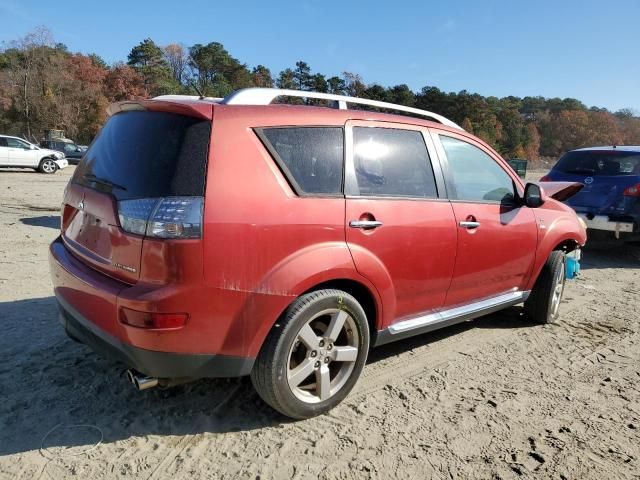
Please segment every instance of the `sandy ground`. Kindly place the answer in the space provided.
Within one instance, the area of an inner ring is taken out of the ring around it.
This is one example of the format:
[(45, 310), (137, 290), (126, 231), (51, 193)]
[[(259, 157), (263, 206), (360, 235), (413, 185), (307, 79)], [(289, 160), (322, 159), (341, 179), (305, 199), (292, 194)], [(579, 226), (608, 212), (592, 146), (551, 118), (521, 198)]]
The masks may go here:
[(585, 251), (582, 277), (568, 285), (559, 325), (541, 327), (526, 322), (517, 308), (372, 351), (362, 379), (344, 403), (325, 417), (291, 423), (262, 404), (247, 379), (203, 381), (163, 391), (136, 392), (124, 379), (121, 368), (68, 339), (58, 325), (47, 266), (47, 244), (57, 236), (61, 195), (73, 168), (52, 176), (0, 170), (0, 478), (141, 478), (146, 479), (217, 478), (295, 478), (299, 479), (400, 478), (640, 478), (640, 247), (627, 247), (605, 252)]

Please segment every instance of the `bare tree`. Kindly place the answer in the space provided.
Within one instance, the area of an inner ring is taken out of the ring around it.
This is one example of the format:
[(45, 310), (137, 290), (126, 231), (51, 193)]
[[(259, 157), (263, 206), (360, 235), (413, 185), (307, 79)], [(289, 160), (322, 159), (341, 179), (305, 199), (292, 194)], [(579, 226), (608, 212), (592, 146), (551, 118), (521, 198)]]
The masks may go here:
[(180, 84), (183, 82), (186, 70), (189, 60), (189, 54), (187, 49), (183, 45), (174, 43), (168, 45), (163, 48), (164, 56), (171, 69), (173, 78)]

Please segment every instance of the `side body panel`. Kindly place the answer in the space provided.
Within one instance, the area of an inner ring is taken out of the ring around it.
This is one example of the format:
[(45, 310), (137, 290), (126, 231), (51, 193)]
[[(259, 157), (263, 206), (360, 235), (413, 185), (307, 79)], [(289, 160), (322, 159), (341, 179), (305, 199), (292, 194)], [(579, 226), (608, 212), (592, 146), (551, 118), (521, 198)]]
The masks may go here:
[[(349, 189), (357, 190), (349, 185), (355, 183), (353, 159), (353, 128), (386, 128), (417, 132), (422, 135), (433, 166), (436, 185), (440, 185), (440, 193), (443, 195), (440, 169), (426, 129), (415, 126), (385, 122), (353, 121), (346, 124), (346, 187), (347, 191), (345, 224), (347, 241), (358, 272), (373, 283), (385, 300), (380, 329), (404, 318), (436, 311), (443, 305), (453, 271), (457, 239), (453, 211), (447, 199), (400, 197), (366, 196), (350, 195)], [(350, 227), (350, 223), (365, 218), (370, 218), (383, 223), (377, 228), (368, 230)]]
[[(516, 202), (506, 203), (461, 200), (451, 199), (458, 230), (458, 241), (455, 267), (452, 281), (446, 299), (445, 306), (450, 307), (473, 302), (481, 299), (511, 291), (523, 290), (528, 281), (534, 261), (538, 239), (536, 221), (532, 209), (520, 205)], [(447, 181), (453, 182), (445, 151), (439, 139), (440, 134), (457, 139), (475, 147), (492, 159), (513, 181), (516, 195), (521, 195), (524, 189), (522, 182), (504, 160), (485, 144), (470, 136), (431, 128), (434, 141)], [(476, 228), (463, 228), (464, 222), (476, 222), (480, 225)]]

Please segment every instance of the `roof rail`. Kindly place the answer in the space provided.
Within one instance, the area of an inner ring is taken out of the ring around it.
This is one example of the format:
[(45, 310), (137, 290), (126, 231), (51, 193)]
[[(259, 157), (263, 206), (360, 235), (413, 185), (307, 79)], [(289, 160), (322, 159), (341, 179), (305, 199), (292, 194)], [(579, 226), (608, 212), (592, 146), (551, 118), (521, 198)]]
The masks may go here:
[(223, 100), (223, 98), (217, 97), (201, 97), (197, 95), (162, 95), (160, 96), (153, 97), (153, 100), (195, 100), (193, 101), (201, 100), (213, 102), (217, 103)]
[[(463, 130), (459, 125), (443, 116), (432, 112), (402, 105), (379, 101), (346, 96), (314, 92), (284, 89), (266, 88), (247, 88), (233, 92), (218, 103), (229, 105), (269, 105), (278, 97), (284, 96), (288, 97), (311, 98), (337, 102), (338, 109), (347, 109), (348, 104), (366, 105), (378, 108), (410, 113), (432, 119), (446, 126), (458, 129)], [(155, 97), (159, 99), (164, 97)]]

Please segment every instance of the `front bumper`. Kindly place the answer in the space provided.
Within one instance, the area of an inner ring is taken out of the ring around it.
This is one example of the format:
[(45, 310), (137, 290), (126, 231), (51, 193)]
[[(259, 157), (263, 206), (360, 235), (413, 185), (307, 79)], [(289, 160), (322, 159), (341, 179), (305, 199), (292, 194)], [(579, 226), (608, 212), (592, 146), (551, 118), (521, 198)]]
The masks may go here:
[(98, 328), (91, 322), (85, 318), (70, 305), (61, 298), (57, 297), (58, 305), (60, 310), (59, 318), (70, 338), (85, 344), (104, 357), (113, 360), (119, 361), (125, 365), (149, 376), (160, 378), (198, 378), (235, 377), (248, 375), (253, 367), (254, 359), (250, 358), (208, 354), (191, 354), (153, 351), (140, 348), (123, 342), (117, 338)]
[(609, 217), (605, 215), (597, 215), (590, 218), (585, 214), (580, 214), (579, 212), (578, 217), (584, 221), (589, 229), (613, 232), (618, 236), (621, 233), (632, 233), (634, 230), (634, 222), (629, 222), (613, 221), (609, 219)]
[(54, 161), (60, 169), (66, 168), (69, 164), (66, 158), (61, 158), (63, 159), (58, 159), (54, 160)]

